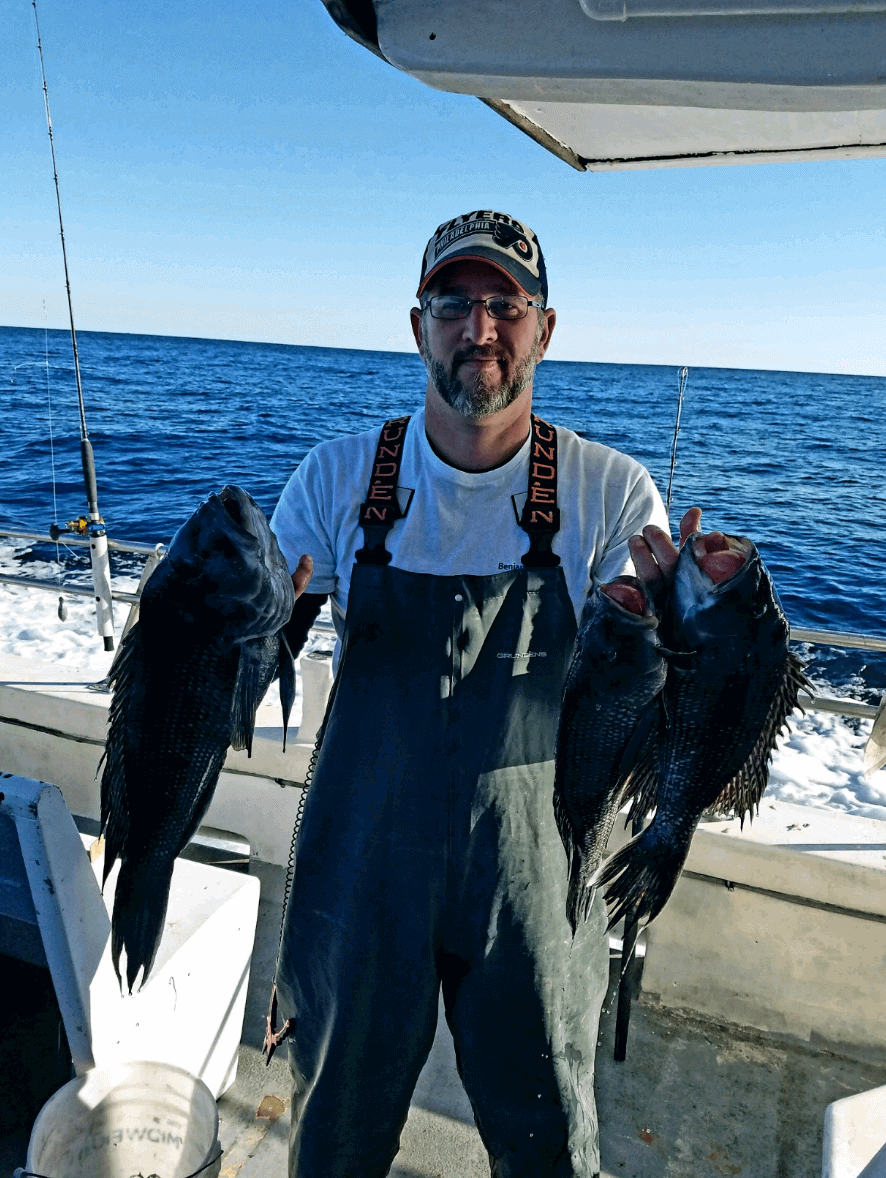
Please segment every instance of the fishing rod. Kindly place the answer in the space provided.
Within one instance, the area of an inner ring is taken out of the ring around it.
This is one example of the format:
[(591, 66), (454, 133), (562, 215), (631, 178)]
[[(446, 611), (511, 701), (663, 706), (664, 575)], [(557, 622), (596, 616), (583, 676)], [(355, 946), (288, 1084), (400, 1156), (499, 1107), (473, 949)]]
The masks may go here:
[(90, 539), (90, 559), (95, 598), (97, 629), (107, 651), (114, 650), (114, 630), (107, 534), (98, 506), (98, 496), (93, 449), (88, 436), (65, 242), (60, 195), (42, 43), (40, 33), (36, 0), (32, 0), (41, 70), (44, 101), (51, 152), (64, 268), (73, 356), (79, 411), (81, 462), (87, 501), (88, 515), (68, 522), (63, 529), (53, 522), (49, 532), (56, 540), (65, 532), (74, 532)]
[(670, 514), (671, 499), (676, 459), (678, 433), (679, 435), (684, 392), (689, 372), (688, 367), (684, 366), (680, 371), (680, 379), (677, 410), (672, 447), (669, 479), (666, 503), (666, 512), (669, 520)]
[[(625, 1060), (632, 999), (639, 990), (640, 968), (637, 953), (638, 937), (641, 931), (633, 910), (626, 915), (623, 932), (621, 957), (622, 965), (618, 991), (614, 1045), (614, 1060), (621, 1063)], [(686, 365), (680, 369), (678, 399), (671, 453), (669, 480), (666, 501), (666, 513), (669, 522), (680, 423), (685, 389), (689, 371)], [(644, 827), (642, 818), (635, 818), (632, 823), (632, 837), (638, 836)]]

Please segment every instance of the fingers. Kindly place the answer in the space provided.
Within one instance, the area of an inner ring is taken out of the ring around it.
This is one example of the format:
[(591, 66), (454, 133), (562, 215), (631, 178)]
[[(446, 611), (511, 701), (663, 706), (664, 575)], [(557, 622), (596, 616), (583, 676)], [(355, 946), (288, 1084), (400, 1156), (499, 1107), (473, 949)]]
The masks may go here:
[(292, 575), (292, 579), (295, 590), (296, 598), (298, 598), (305, 590), (313, 574), (313, 561), (311, 555), (303, 554), (300, 559), (296, 568)]
[[(630, 552), (638, 577), (654, 592), (662, 581), (667, 579), (676, 563), (677, 553), (672, 541), (662, 530), (652, 525), (648, 525), (640, 536), (632, 536), (628, 542)], [(668, 545), (672, 551), (668, 552)]]
[[(678, 556), (678, 549), (668, 533), (655, 525), (647, 525), (643, 530), (642, 535), (631, 537), (628, 542), (638, 578), (645, 583), (653, 595), (658, 594), (672, 579)], [(694, 507), (685, 512), (680, 524), (680, 546), (693, 534), (700, 529), (702, 512), (700, 508)]]
[(691, 507), (684, 515), (680, 524), (680, 540), (681, 546), (691, 534), (700, 530), (700, 526), (702, 514), (701, 509), (697, 507)]

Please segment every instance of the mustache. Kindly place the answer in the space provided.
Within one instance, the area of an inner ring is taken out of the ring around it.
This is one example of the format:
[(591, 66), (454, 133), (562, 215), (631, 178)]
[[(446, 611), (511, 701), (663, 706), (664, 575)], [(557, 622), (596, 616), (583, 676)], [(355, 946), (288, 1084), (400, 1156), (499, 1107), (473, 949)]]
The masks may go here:
[(477, 359), (492, 359), (499, 360), (502, 358), (502, 354), (494, 348), (488, 347), (476, 346), (456, 352), (453, 358), (453, 371), (464, 362)]

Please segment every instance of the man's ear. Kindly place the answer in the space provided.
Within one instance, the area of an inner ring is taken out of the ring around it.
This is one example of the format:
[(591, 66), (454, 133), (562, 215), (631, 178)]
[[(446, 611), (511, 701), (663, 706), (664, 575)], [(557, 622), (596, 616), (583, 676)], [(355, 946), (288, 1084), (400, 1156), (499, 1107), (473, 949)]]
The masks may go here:
[(549, 346), (551, 337), (556, 323), (556, 313), (552, 308), (548, 308), (543, 312), (545, 319), (545, 325), (539, 342), (538, 357), (539, 361), (542, 359)]
[(422, 346), (422, 312), (418, 307), (410, 309), (410, 320), (414, 338), (419, 352), (421, 352)]

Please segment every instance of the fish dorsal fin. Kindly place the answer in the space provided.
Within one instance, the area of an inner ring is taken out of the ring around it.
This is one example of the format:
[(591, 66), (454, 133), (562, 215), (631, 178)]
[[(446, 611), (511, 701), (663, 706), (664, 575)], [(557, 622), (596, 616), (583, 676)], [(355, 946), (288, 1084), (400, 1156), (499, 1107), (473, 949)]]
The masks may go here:
[(129, 803), (126, 785), (125, 762), (127, 739), (126, 704), (132, 693), (141, 690), (144, 679), (144, 653), (141, 628), (137, 623), (123, 639), (109, 675), (109, 684), (114, 691), (109, 711), (109, 724), (106, 744), (96, 772), (104, 766), (101, 782), (101, 831), (105, 838), (103, 886), (116, 859), (120, 856), (128, 838), (129, 822)]
[(804, 664), (793, 652), (789, 650), (781, 683), (774, 697), (758, 740), (742, 767), (728, 783), (712, 805), (711, 810), (733, 814), (741, 819), (742, 825), (745, 817), (756, 809), (768, 783), (769, 775), (769, 764), (773, 750), (791, 712), (799, 706), (799, 694), (801, 690), (812, 696), (811, 686), (804, 673)]
[(283, 631), (279, 632), (278, 672), (279, 676), (279, 689), (282, 709), (283, 727), (283, 750), (285, 751), (289, 720), (296, 693), (296, 687), (294, 659), (291, 649)]

